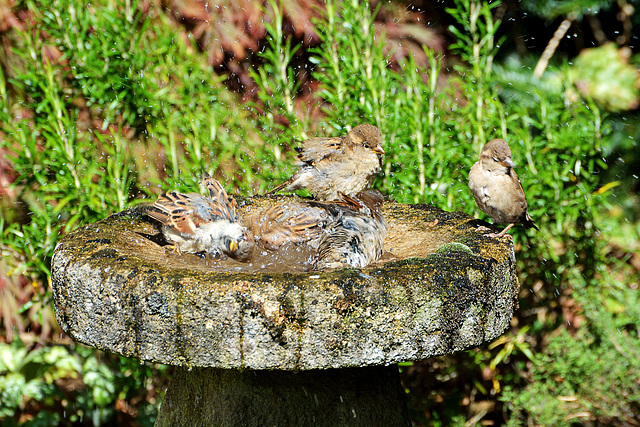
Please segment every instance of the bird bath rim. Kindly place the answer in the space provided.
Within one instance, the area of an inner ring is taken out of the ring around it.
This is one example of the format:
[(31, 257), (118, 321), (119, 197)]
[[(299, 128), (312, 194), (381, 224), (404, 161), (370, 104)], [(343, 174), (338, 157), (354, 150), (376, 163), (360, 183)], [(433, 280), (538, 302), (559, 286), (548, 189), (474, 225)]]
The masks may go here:
[[(427, 205), (407, 205), (387, 201), (383, 212), (389, 224), (388, 248), (397, 254), (426, 246), (419, 241), (420, 235), (435, 234), (450, 238), (430, 254), (393, 261), (363, 269), (347, 269), (324, 272), (281, 273), (233, 273), (192, 269), (182, 265), (169, 265), (152, 256), (153, 262), (143, 256), (154, 251), (163, 255), (167, 251), (143, 236), (157, 228), (144, 216), (128, 210), (70, 233), (57, 245), (52, 261), (52, 278), (57, 319), (63, 330), (75, 340), (97, 348), (130, 357), (173, 365), (223, 368), (300, 370), (385, 365), (450, 353), (478, 345), (499, 336), (507, 327), (517, 305), (517, 283), (512, 241), (489, 239), (476, 232), (473, 219), (464, 214), (445, 212)], [(273, 203), (283, 199), (279, 196), (240, 200), (239, 209), (248, 209), (260, 203)]]

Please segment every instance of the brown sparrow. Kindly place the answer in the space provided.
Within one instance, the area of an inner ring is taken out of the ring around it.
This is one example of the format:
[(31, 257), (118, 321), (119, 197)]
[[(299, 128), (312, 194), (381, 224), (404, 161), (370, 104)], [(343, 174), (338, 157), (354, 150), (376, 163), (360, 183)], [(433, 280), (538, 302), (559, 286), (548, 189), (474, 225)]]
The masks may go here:
[(261, 246), (271, 251), (275, 251), (287, 243), (299, 244), (304, 243), (319, 237), (323, 226), (327, 223), (329, 216), (325, 209), (311, 206), (305, 201), (296, 201), (292, 200), (274, 205), (263, 211), (251, 212), (245, 216), (243, 223)]
[(527, 211), (527, 203), (524, 191), (515, 171), (510, 149), (506, 141), (501, 139), (494, 139), (486, 144), (482, 149), (479, 161), (472, 166), (469, 175), (469, 186), (479, 208), (497, 222), (503, 224), (508, 223), (509, 225), (499, 233), (488, 235), (492, 237), (502, 237), (516, 223), (521, 223), (526, 228), (537, 228)]
[(322, 207), (331, 214), (332, 220), (324, 229), (319, 243), (317, 256), (315, 265), (317, 269), (330, 269), (348, 267), (363, 268), (379, 259), (383, 252), (383, 245), (386, 234), (386, 223), (380, 211), (384, 197), (378, 192), (374, 190), (359, 193), (353, 197), (339, 192), (339, 200), (327, 202), (318, 202), (310, 201), (309, 204)]
[(334, 200), (339, 199), (338, 195), (339, 191), (348, 196), (352, 196), (369, 187), (373, 181), (375, 174), (381, 170), (384, 151), (382, 147), (382, 135), (377, 127), (367, 124), (361, 124), (352, 129), (345, 137), (318, 137), (305, 140), (297, 151), (300, 165), (293, 176), (266, 194), (272, 194), (281, 190), (292, 191), (300, 189), (306, 189), (312, 193), (317, 200)]
[(173, 191), (161, 195), (153, 204), (145, 207), (145, 213), (161, 223), (164, 236), (175, 244), (175, 251), (188, 253), (205, 252), (214, 254), (221, 252), (239, 261), (245, 261), (252, 255), (255, 246), (252, 240), (248, 238), (246, 231), (237, 220), (235, 200), (229, 196), (219, 182), (207, 175), (200, 183), (209, 191), (210, 198), (196, 193), (183, 194)]

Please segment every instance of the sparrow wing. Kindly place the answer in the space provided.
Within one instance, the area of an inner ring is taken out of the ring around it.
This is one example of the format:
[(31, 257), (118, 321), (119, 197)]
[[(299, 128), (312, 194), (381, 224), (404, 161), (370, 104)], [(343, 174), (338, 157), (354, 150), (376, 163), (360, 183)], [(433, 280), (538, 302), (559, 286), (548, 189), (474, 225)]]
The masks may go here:
[(514, 169), (515, 168), (509, 168), (509, 175), (511, 179), (519, 190), (519, 192), (523, 195), (524, 195), (524, 191), (521, 182)]
[(347, 258), (350, 251), (358, 254), (362, 254), (361, 245), (361, 241), (357, 232), (345, 228), (335, 223), (335, 227), (327, 234), (323, 235), (319, 245), (317, 255), (315, 261), (316, 268), (320, 265), (324, 264), (339, 263), (348, 263)]
[(178, 193), (173, 191), (161, 195), (154, 203), (154, 204), (145, 209), (147, 214), (158, 221), (162, 224), (170, 227), (182, 233), (193, 234), (200, 225), (210, 222), (222, 219), (228, 219), (228, 214), (227, 207), (211, 199), (203, 197), (197, 193), (185, 194)]
[(533, 221), (527, 210), (528, 205), (524, 191), (521, 182), (518, 177), (514, 169), (510, 167), (510, 176), (514, 183), (517, 184), (517, 188), (519, 189), (518, 196), (516, 199), (520, 201), (523, 205), (524, 212), (520, 216), (518, 220), (526, 229), (533, 228), (539, 230)]
[(218, 181), (206, 174), (201, 183), (207, 190), (211, 198), (215, 201), (217, 206), (214, 209), (215, 215), (228, 220), (231, 222), (235, 222), (237, 217), (236, 214), (237, 203), (233, 197), (228, 195), (226, 191)]
[(384, 200), (384, 196), (380, 192), (376, 190), (366, 190), (357, 194), (355, 197), (360, 203), (361, 207), (359, 213), (366, 213), (377, 221), (381, 223), (385, 223), (384, 219), (382, 215), (381, 210)]
[(146, 211), (149, 216), (157, 220), (162, 224), (173, 228), (180, 232), (191, 234), (195, 233), (196, 224), (192, 218), (193, 210), (190, 196), (181, 194), (176, 192), (169, 192), (161, 195)]
[(342, 213), (351, 214), (351, 215), (360, 214), (376, 218), (381, 218), (380, 209), (384, 200), (382, 194), (375, 190), (369, 190), (360, 192), (354, 196), (350, 196), (339, 191), (338, 193), (339, 199), (327, 202), (319, 201), (308, 201), (307, 203), (313, 206), (319, 206), (329, 211), (332, 215), (336, 216)]
[(320, 201), (312, 200), (306, 201), (307, 204), (325, 209), (333, 216), (338, 216), (345, 213), (354, 214), (359, 213), (361, 209), (366, 208), (357, 198), (346, 195), (342, 192), (338, 192), (338, 196), (340, 199), (329, 201)]
[(326, 221), (326, 215), (323, 210), (314, 208), (305, 204), (299, 204), (284, 203), (275, 205), (264, 211), (248, 216), (244, 222), (251, 231), (262, 243), (267, 249), (274, 250), (287, 243), (292, 243), (296, 244), (308, 241), (318, 236), (322, 226)]
[(301, 147), (297, 148), (298, 153), (298, 159), (302, 162), (310, 165), (314, 165), (323, 160), (333, 158), (344, 153), (345, 145), (345, 137), (316, 137), (303, 141)]

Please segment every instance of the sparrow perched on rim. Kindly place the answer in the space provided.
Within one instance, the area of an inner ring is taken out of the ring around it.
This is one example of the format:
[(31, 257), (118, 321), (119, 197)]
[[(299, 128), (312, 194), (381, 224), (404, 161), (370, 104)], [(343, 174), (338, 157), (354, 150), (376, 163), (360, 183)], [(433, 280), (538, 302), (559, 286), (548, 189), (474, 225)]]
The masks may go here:
[(363, 268), (379, 259), (383, 252), (384, 239), (387, 233), (386, 223), (380, 211), (383, 201), (383, 196), (376, 190), (360, 192), (354, 197), (338, 192), (339, 200), (325, 202), (313, 201), (307, 202), (311, 205), (322, 207), (330, 213), (332, 221), (324, 227), (319, 243), (315, 265), (316, 269), (330, 269), (348, 267)]
[(196, 193), (183, 194), (173, 191), (162, 194), (153, 204), (145, 207), (145, 213), (162, 224), (162, 230), (165, 237), (174, 244), (174, 249), (178, 252), (194, 253), (199, 252), (216, 253), (221, 252), (230, 257), (240, 261), (246, 261), (252, 254), (255, 246), (253, 242), (248, 236), (245, 229), (237, 220), (235, 199), (229, 196), (217, 180), (205, 175), (204, 179), (199, 183), (209, 191), (209, 198)]
[(375, 174), (381, 170), (384, 151), (382, 147), (382, 135), (377, 127), (367, 124), (362, 124), (353, 128), (345, 137), (317, 137), (304, 140), (298, 150), (299, 167), (293, 176), (266, 194), (272, 194), (281, 190), (292, 191), (300, 189), (306, 189), (312, 193), (317, 200), (339, 200), (338, 191), (348, 196), (352, 196), (369, 187), (373, 181)]
[(499, 139), (493, 139), (482, 148), (479, 161), (472, 166), (469, 175), (469, 186), (479, 208), (498, 223), (509, 225), (499, 233), (488, 235), (492, 237), (502, 237), (516, 223), (522, 223), (526, 229), (533, 228), (538, 229), (527, 211), (527, 201), (521, 184), (515, 171), (510, 148), (505, 140)]

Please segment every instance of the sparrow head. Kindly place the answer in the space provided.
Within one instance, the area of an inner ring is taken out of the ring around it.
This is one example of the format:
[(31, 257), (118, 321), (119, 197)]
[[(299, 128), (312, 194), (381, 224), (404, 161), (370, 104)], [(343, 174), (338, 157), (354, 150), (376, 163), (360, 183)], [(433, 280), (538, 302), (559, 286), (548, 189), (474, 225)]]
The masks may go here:
[(238, 225), (238, 227), (233, 227), (229, 234), (225, 235), (222, 239), (222, 252), (226, 255), (238, 261), (246, 262), (253, 254), (255, 247), (253, 240), (247, 233), (246, 229), (242, 228), (237, 223), (232, 225)]
[(367, 124), (362, 124), (355, 127), (348, 133), (348, 137), (353, 144), (357, 145), (361, 145), (377, 154), (380, 158), (385, 152), (382, 146), (382, 135), (379, 129), (375, 126)]
[(480, 155), (480, 159), (485, 165), (490, 166), (489, 169), (504, 168), (509, 169), (514, 167), (515, 165), (512, 159), (512, 156), (510, 148), (505, 140), (501, 139), (494, 139), (487, 143), (483, 148)]

